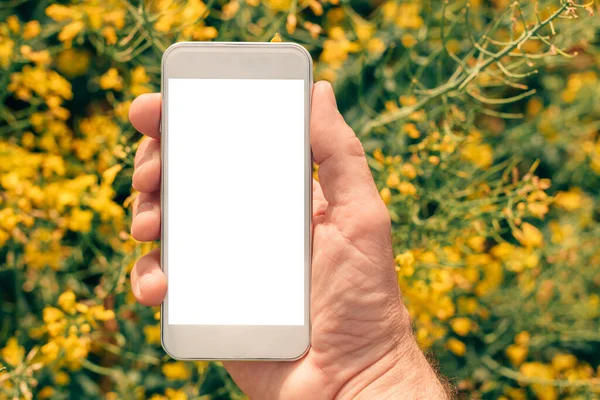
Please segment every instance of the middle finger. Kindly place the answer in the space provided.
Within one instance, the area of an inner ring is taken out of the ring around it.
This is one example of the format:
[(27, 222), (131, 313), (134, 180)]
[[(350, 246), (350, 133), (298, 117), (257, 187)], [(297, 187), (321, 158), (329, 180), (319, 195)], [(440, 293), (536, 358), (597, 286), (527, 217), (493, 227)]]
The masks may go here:
[(145, 138), (141, 143), (136, 153), (134, 172), (132, 179), (132, 184), (135, 189), (141, 192), (150, 193), (158, 190), (160, 186), (161, 172), (160, 147), (160, 143), (158, 140), (150, 138)]
[(131, 228), (131, 234), (136, 240), (143, 241), (153, 241), (159, 239), (160, 235), (161, 222), (160, 203), (160, 193), (159, 191), (151, 193), (140, 193), (134, 202), (133, 215), (133, 220)]

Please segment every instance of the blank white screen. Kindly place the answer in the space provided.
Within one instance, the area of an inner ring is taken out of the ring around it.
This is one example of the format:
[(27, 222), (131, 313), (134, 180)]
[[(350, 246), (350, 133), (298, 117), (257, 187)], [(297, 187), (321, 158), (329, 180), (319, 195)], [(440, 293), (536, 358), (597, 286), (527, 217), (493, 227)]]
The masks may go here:
[(168, 232), (167, 264), (168, 272), (168, 323), (191, 325), (304, 325), (304, 167), (304, 80), (188, 79), (168, 79), (168, 95), (166, 188), (168, 192), (168, 208), (165, 214)]

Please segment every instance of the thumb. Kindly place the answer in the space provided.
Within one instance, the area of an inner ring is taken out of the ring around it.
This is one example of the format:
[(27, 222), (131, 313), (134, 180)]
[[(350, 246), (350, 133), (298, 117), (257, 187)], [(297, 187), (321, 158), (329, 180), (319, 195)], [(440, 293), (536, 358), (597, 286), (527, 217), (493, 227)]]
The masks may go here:
[(319, 179), (325, 199), (332, 205), (345, 205), (350, 204), (363, 205), (367, 202), (380, 201), (379, 196), (366, 160), (362, 144), (353, 131), (346, 123), (338, 110), (332, 87), (328, 82), (321, 81), (314, 85), (312, 96), (311, 125), (311, 144), (314, 162), (319, 165)]

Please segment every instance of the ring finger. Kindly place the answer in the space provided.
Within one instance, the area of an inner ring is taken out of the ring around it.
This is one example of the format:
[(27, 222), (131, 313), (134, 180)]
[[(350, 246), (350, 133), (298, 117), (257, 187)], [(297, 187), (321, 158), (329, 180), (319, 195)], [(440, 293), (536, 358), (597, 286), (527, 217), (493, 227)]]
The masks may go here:
[(131, 228), (131, 234), (136, 240), (143, 241), (153, 241), (159, 239), (160, 235), (161, 222), (159, 190), (151, 193), (139, 193), (139, 194), (134, 203), (133, 214), (133, 220)]

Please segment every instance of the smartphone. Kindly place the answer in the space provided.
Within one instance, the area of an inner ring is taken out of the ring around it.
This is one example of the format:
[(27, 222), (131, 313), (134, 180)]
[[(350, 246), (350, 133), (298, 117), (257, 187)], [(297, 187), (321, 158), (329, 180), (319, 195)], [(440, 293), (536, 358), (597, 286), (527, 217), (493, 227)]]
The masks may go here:
[(183, 43), (168, 47), (162, 58), (162, 106), (161, 261), (169, 285), (161, 311), (161, 331), (163, 348), (175, 359), (228, 360), (294, 360), (304, 356), (310, 345), (310, 312), (309, 305), (311, 258), (312, 168), (309, 138), (309, 124), (312, 83), (312, 61), (309, 53), (300, 45), (288, 43)]

